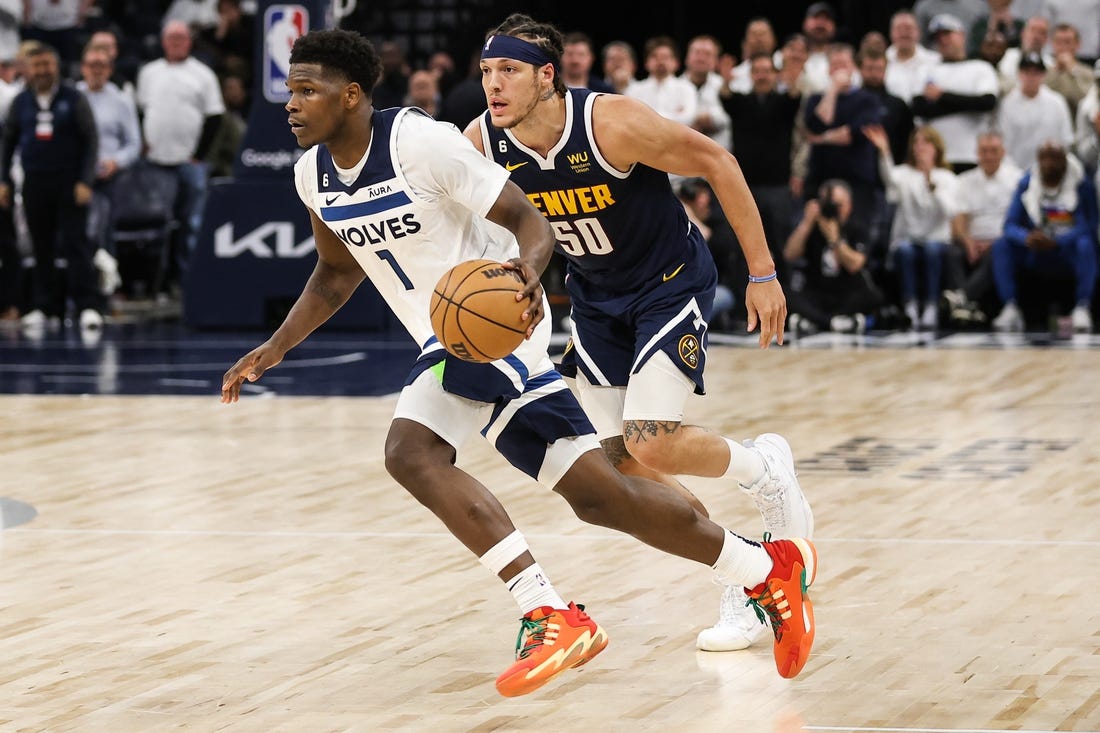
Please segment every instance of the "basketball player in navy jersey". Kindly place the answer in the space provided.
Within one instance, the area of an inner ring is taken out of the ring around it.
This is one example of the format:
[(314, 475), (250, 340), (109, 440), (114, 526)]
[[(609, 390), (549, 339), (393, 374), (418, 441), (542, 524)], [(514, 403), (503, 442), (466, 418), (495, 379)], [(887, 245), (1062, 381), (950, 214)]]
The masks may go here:
[[(774, 337), (782, 345), (786, 305), (754, 201), (734, 156), (706, 136), (660, 116), (643, 103), (627, 97), (566, 88), (559, 75), (563, 40), (557, 28), (514, 13), (488, 36), (481, 55), (482, 81), (489, 109), (466, 127), (465, 134), (483, 154), (500, 163), (550, 222), (567, 263), (567, 288), (571, 298), (572, 339), (562, 361), (564, 370), (575, 371), (580, 399), (614, 465), (624, 474), (649, 477), (684, 493), (704, 514), (706, 510), (674, 477), (678, 474), (732, 478), (751, 496), (763, 517), (765, 532), (778, 537), (810, 537), (813, 515), (797, 481), (791, 449), (783, 437), (769, 432), (743, 444), (682, 421), (688, 394), (703, 393), (707, 332), (717, 280), (716, 266), (704, 240), (673, 193), (668, 173), (707, 179), (740, 241), (750, 272), (745, 298), (749, 331), (760, 325), (759, 345), (766, 349)], [(696, 644), (706, 651), (744, 649), (769, 631), (747, 606), (739, 588), (728, 587), (723, 595), (718, 624), (700, 633)]]
[[(664, 551), (711, 565), (718, 579), (744, 587), (743, 593), (777, 629), (776, 664), (782, 676), (794, 677), (807, 661), (814, 634), (812, 606), (804, 591), (816, 573), (816, 551), (807, 539), (752, 542), (720, 527), (698, 512), (687, 500), (655, 483), (617, 473), (601, 450), (594, 429), (546, 353), (551, 327), (541, 317), (546, 303), (538, 280), (555, 245), (549, 225), (502, 169), (480, 155), (452, 124), (436, 122), (417, 108), (372, 109), (370, 95), (382, 67), (374, 47), (354, 31), (313, 31), (295, 41), (290, 58), (288, 111), (291, 130), (306, 151), (294, 167), (297, 190), (310, 215), (319, 260), (289, 315), (268, 341), (241, 358), (223, 377), (222, 402), (237, 402), (243, 381), (256, 381), (346, 302), (366, 274), (422, 349), (398, 400), (385, 445), (386, 469), (507, 585), (523, 615), (514, 663), (497, 678), (497, 690), (506, 697), (529, 693), (564, 671), (589, 661), (607, 645), (607, 635), (578, 605), (563, 601), (497, 499), (476, 479), (455, 466), (458, 448), (479, 430), (510, 463), (563, 496), (582, 520), (628, 533)], [(452, 265), (478, 257), (498, 259), (521, 273), (527, 285), (518, 298), (530, 298), (528, 339), (509, 357), (487, 364), (467, 363), (447, 353), (432, 334), (428, 304), (435, 283)]]

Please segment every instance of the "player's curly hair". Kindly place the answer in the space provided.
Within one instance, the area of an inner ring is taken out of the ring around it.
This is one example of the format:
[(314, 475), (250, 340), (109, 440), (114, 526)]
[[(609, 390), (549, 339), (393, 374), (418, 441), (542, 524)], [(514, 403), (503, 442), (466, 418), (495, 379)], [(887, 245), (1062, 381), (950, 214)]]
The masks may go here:
[[(536, 45), (551, 58), (559, 70), (564, 48), (564, 38), (562, 33), (552, 24), (537, 21), (524, 13), (512, 13), (502, 23), (488, 33), (486, 37), (497, 35), (507, 35), (517, 37)], [(554, 89), (557, 94), (564, 97), (567, 92), (567, 88), (559, 73), (555, 73), (554, 82)]]
[(327, 70), (334, 71), (346, 77), (348, 81), (358, 83), (369, 98), (381, 75), (382, 67), (379, 55), (371, 43), (357, 32), (337, 29), (312, 31), (298, 38), (293, 45), (290, 57), (290, 64), (319, 64)]

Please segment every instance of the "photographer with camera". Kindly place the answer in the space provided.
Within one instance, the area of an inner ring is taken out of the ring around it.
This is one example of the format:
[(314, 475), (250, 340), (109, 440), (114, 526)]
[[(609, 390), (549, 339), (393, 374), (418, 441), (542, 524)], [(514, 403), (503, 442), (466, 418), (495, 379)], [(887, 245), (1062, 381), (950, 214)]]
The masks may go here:
[(820, 186), (817, 198), (806, 203), (802, 220), (789, 237), (784, 248), (784, 258), (802, 273), (804, 283), (801, 288), (788, 292), (788, 309), (791, 314), (788, 330), (795, 335), (826, 329), (841, 332), (862, 333), (867, 325), (867, 316), (883, 303), (882, 295), (872, 282), (866, 268), (868, 260), (866, 227), (852, 217), (852, 191), (847, 183), (838, 179), (829, 179)]

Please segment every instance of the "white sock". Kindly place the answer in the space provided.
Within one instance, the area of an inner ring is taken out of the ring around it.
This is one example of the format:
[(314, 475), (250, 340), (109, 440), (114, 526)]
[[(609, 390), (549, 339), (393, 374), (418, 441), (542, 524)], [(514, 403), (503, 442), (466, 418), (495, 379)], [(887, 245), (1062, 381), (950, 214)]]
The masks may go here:
[(752, 588), (764, 582), (774, 566), (771, 558), (760, 544), (746, 539), (726, 529), (723, 546), (718, 559), (712, 567), (717, 580), (724, 585), (732, 585)]
[(539, 607), (546, 606), (557, 609), (564, 609), (567, 605), (554, 588), (538, 563), (536, 562), (526, 568), (513, 578), (506, 581), (506, 585), (518, 604), (523, 615)]
[(723, 436), (729, 448), (730, 454), (730, 463), (723, 476), (735, 479), (744, 486), (751, 486), (763, 476), (766, 470), (766, 466), (759, 454), (743, 445)]

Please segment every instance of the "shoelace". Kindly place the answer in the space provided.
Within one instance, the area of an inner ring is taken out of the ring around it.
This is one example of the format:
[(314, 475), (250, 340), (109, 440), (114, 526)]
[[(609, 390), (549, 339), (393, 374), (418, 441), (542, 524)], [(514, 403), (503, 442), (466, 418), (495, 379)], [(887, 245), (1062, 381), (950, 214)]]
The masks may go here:
[[(516, 648), (517, 659), (525, 659), (536, 649), (544, 644), (550, 618), (553, 613), (539, 619), (531, 619), (525, 616), (520, 619), (521, 627), (517, 637)], [(587, 621), (589, 617), (584, 612), (585, 605), (576, 604), (578, 621)], [(524, 644), (525, 631), (527, 635), (527, 643)]]
[(771, 595), (770, 588), (766, 587), (764, 592), (758, 597), (748, 597), (748, 604), (752, 606), (761, 624), (770, 623), (774, 636), (777, 641), (782, 639), (782, 629), (783, 621), (777, 608), (775, 600)]
[[(543, 645), (550, 615), (539, 619), (521, 618), (521, 626), (516, 644), (517, 659), (525, 659), (536, 649)], [(527, 636), (527, 643), (524, 644), (525, 632)]]

